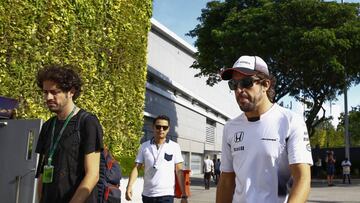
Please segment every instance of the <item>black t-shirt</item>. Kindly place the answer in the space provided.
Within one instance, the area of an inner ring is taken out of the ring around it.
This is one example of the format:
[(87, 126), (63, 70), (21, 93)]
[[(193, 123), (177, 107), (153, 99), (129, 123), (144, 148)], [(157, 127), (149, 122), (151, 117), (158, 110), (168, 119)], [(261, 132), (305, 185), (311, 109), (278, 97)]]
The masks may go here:
[[(43, 183), (41, 203), (57, 203), (69, 202), (85, 175), (84, 162), (85, 155), (96, 151), (100, 152), (103, 148), (103, 143), (102, 139), (103, 135), (103, 131), (98, 119), (95, 115), (91, 114), (85, 118), (80, 129), (80, 138), (75, 129), (79, 116), (79, 112), (71, 118), (59, 142), (52, 159), (52, 164), (54, 167), (53, 183)], [(47, 164), (48, 157), (49, 157), (53, 119), (56, 119), (55, 135), (54, 140), (55, 140), (65, 122), (66, 121), (61, 121), (56, 118), (52, 118), (45, 122), (41, 130), (39, 138), (37, 143), (36, 152), (40, 154), (40, 158), (37, 173), (37, 178), (43, 171), (43, 166)], [(95, 186), (87, 201), (87, 202), (97, 203), (97, 187)], [(81, 109), (80, 111), (85, 111)]]

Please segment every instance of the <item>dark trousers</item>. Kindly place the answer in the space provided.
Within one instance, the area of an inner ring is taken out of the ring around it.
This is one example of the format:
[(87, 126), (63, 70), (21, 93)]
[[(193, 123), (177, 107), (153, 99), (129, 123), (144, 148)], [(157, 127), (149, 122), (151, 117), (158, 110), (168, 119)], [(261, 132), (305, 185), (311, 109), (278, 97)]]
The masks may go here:
[(315, 166), (314, 169), (314, 177), (319, 178), (321, 177), (322, 173), (321, 174), (322, 170), (322, 167), (320, 166)]
[(210, 179), (212, 175), (212, 172), (205, 172), (204, 175), (204, 179), (205, 189), (209, 189), (210, 187)]
[(174, 196), (165, 196), (153, 197), (149, 197), (142, 195), (142, 199), (143, 203), (173, 203), (174, 201)]
[(343, 177), (343, 183), (345, 183), (346, 179), (347, 177), (348, 179), (348, 183), (351, 184), (350, 175), (351, 174), (344, 174)]

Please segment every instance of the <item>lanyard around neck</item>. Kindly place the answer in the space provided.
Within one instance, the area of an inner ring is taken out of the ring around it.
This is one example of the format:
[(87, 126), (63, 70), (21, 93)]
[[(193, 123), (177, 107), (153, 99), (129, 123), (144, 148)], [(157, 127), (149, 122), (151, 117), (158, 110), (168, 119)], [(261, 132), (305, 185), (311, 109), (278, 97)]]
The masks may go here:
[(57, 119), (55, 118), (52, 123), (52, 127), (51, 142), (50, 151), (48, 161), (48, 165), (51, 165), (52, 159), (53, 156), (62, 135), (71, 118), (74, 113), (76, 109), (76, 106), (74, 106), (73, 110), (71, 112), (66, 118), (65, 122), (60, 131), (54, 143), (55, 130), (56, 122)]
[[(165, 141), (164, 143), (160, 145), (159, 149), (157, 149), (157, 156), (155, 156), (154, 150), (152, 146), (151, 151), (151, 152), (153, 156), (154, 160), (154, 164), (153, 165), (154, 167), (158, 165), (158, 163), (159, 157), (162, 152), (162, 150), (165, 144)], [(155, 142), (155, 147), (157, 147), (156, 144)]]

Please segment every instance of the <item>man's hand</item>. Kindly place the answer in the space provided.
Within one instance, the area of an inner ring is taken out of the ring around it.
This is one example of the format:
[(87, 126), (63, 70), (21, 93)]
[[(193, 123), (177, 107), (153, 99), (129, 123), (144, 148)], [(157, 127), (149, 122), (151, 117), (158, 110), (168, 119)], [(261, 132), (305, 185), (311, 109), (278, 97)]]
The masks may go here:
[(127, 187), (126, 188), (126, 192), (125, 194), (126, 200), (130, 201), (132, 198), (132, 187), (136, 180), (138, 176), (138, 171), (142, 166), (143, 165), (139, 163), (135, 163), (135, 165), (130, 174), (130, 175)]
[(126, 190), (126, 195), (125, 193), (126, 199), (127, 201), (131, 201), (132, 197), (132, 188), (131, 187), (127, 187)]
[(181, 203), (188, 203), (187, 198), (182, 198), (181, 201)]

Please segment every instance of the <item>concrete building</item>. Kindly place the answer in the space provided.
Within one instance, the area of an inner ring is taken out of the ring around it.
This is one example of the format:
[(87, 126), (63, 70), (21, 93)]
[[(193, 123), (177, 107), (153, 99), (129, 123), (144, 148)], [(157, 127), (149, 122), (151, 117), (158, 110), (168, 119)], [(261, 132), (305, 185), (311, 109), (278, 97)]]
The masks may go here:
[(146, 89), (144, 131), (143, 141), (151, 138), (153, 134), (152, 129), (152, 124), (153, 118), (163, 113), (171, 118), (171, 129), (168, 135), (174, 140), (180, 144), (185, 162), (184, 167), (187, 169), (191, 169), (193, 174), (197, 174), (202, 173), (202, 166), (205, 155), (209, 155), (214, 158), (220, 158), (223, 126), (227, 120), (234, 117), (240, 113), (240, 110), (236, 103), (235, 99), (226, 82), (221, 82), (213, 86), (213, 87), (206, 85), (206, 78), (201, 78), (193, 76), (200, 71), (190, 68), (195, 60), (194, 55), (197, 50), (154, 19), (151, 19), (152, 26), (148, 38), (148, 68)]

